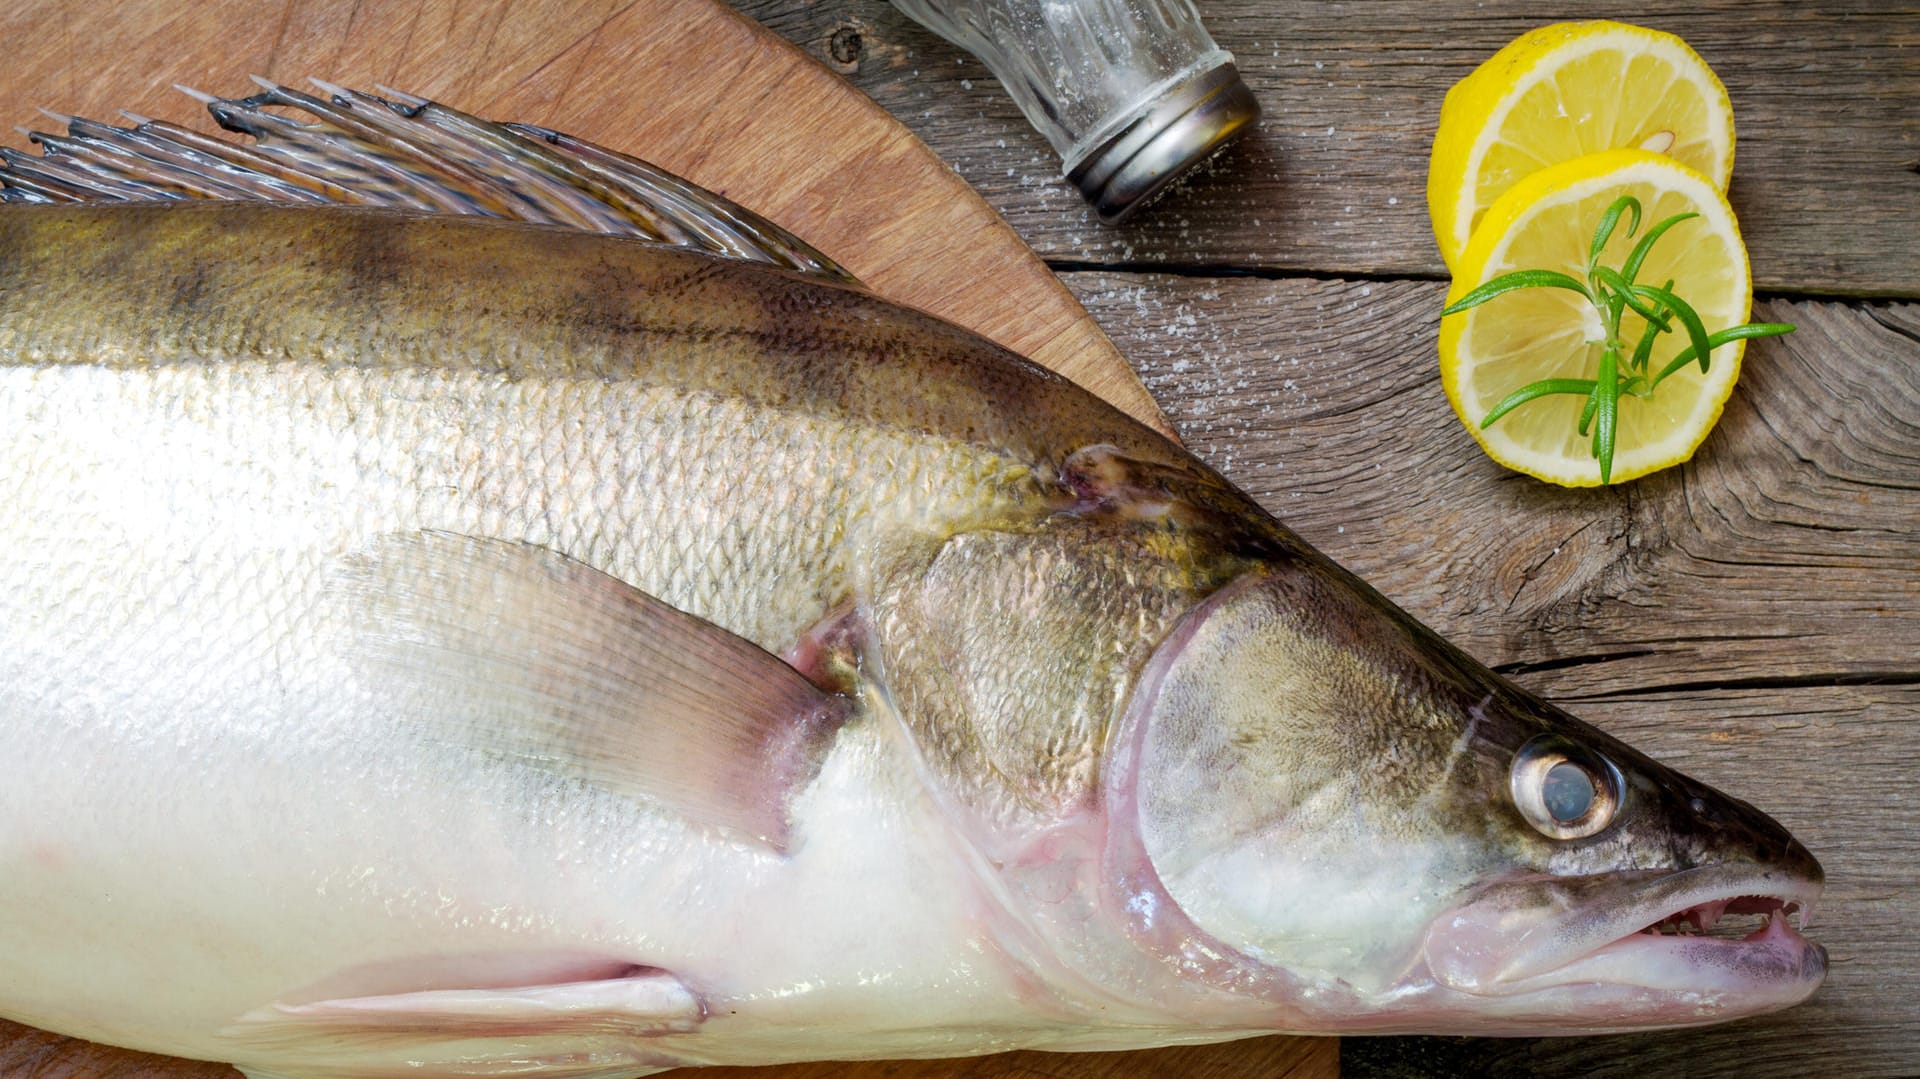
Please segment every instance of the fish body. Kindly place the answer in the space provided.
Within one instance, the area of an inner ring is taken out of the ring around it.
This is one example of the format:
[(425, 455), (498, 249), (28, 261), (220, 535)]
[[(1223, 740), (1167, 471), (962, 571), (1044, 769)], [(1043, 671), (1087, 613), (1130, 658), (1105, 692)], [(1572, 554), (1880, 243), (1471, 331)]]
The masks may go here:
[[(1813, 991), (1825, 957), (1786, 923), (1818, 897), (1820, 867), (1778, 824), (1505, 684), (1318, 555), (1197, 459), (1071, 384), (960, 330), (817, 276), (568, 229), (391, 212), (217, 204), (197, 207), (0, 207), (0, 1015), (106, 1042), (238, 1064), (255, 1077), (626, 1075), (688, 1064), (1128, 1047), (1286, 1031), (1568, 1032), (1709, 1022), (1787, 1005)], [(1768, 913), (1753, 940), (1638, 933), (1665, 919)]]

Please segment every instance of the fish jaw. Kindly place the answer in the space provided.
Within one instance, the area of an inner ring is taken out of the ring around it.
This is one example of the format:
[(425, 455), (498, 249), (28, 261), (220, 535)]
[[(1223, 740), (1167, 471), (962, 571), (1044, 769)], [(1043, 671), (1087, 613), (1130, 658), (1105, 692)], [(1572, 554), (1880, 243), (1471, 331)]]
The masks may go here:
[[(1777, 866), (1729, 865), (1637, 874), (1606, 874), (1583, 878), (1529, 876), (1490, 885), (1432, 921), (1425, 941), (1424, 959), (1432, 990), (1410, 994), (1432, 1006), (1435, 1021), (1465, 1008), (1489, 1015), (1486, 1033), (1560, 1034), (1686, 1026), (1741, 1018), (1789, 1007), (1809, 997), (1826, 976), (1826, 951), (1792, 926), (1796, 917), (1804, 929), (1824, 886), (1818, 864), (1808, 856)], [(1758, 914), (1763, 923), (1742, 937), (1727, 932), (1726, 917)], [(1423, 1004), (1415, 1004), (1392, 1024), (1394, 1029), (1418, 1029)]]
[[(1820, 869), (1810, 856), (1779, 866), (1710, 866), (1670, 872), (1607, 873), (1581, 878), (1532, 873), (1483, 887), (1430, 922), (1421, 947), (1400, 977), (1364, 985), (1276, 966), (1239, 951), (1195, 922), (1161, 882), (1135, 831), (1122, 827), (1107, 833), (1103, 871), (1107, 908), (1115, 913), (1131, 946), (1153, 957), (1178, 983), (1159, 987), (1162, 1003), (1198, 1025), (1311, 1033), (1551, 1036), (1682, 1027), (1729, 1021), (1784, 1009), (1807, 999), (1825, 979), (1826, 949), (1802, 935), (1824, 887)], [(1759, 916), (1758, 926), (1742, 936), (1725, 933), (1744, 916)]]

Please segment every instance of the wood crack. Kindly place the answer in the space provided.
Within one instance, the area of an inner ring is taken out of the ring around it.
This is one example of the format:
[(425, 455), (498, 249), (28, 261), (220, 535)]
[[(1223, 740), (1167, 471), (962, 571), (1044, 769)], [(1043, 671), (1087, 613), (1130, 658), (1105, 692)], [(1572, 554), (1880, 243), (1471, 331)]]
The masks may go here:
[(1585, 654), (1538, 661), (1518, 661), (1494, 665), (1492, 669), (1503, 676), (1514, 677), (1543, 672), (1644, 657), (1656, 654), (1655, 649), (1634, 649), (1612, 652)]
[(1876, 305), (1862, 305), (1861, 309), (1873, 321), (1881, 327), (1920, 346), (1920, 332), (1891, 320), (1886, 317), (1884, 307)]
[(1842, 672), (1818, 674), (1759, 676), (1660, 683), (1630, 686), (1581, 694), (1561, 694), (1560, 700), (1605, 701), (1674, 694), (1703, 694), (1753, 690), (1827, 689), (1855, 686), (1920, 686), (1920, 671), (1895, 670), (1890, 671)]
[(1783, 641), (1804, 640), (1817, 635), (1795, 632), (1777, 633), (1696, 634), (1664, 637), (1643, 638), (1646, 644), (1685, 645), (1747, 641)]

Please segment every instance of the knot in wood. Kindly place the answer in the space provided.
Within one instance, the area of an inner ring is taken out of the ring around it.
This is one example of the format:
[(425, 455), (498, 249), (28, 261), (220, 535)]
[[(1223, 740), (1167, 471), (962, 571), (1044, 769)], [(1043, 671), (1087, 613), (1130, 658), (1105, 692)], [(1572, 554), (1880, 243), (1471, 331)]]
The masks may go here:
[(847, 25), (835, 30), (828, 41), (828, 52), (835, 64), (847, 68), (857, 67), (865, 52), (865, 41), (861, 31), (857, 26)]

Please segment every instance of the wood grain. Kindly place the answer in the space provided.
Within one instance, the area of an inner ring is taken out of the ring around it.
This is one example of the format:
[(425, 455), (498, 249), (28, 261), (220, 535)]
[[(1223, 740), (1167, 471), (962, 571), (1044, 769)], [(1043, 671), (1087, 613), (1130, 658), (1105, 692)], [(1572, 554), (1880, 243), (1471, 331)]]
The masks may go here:
[(1119, 229), (1103, 228), (1059, 178), (1059, 162), (981, 65), (876, 0), (742, 0), (741, 8), (821, 57), (848, 56), (839, 69), (944, 154), (1046, 258), (1057, 263), (1439, 276), (1443, 271), (1425, 215), (1426, 166), (1444, 90), (1510, 39), (1543, 22), (1596, 18), (1623, 19), (1680, 34), (1716, 69), (1734, 102), (1738, 145), (1731, 198), (1753, 252), (1756, 283), (1762, 291), (1920, 297), (1920, 49), (1920, 10), (1910, 3), (1783, 0), (1650, 0), (1627, 8), (1598, 2), (1372, 0), (1275, 4), (1264, 0), (1201, 0), (1199, 8), (1214, 37), (1233, 54), (1266, 113), (1257, 132), (1185, 191)]
[(223, 0), (185, 5), (149, 2), (102, 5), (60, 0), (29, 0), (0, 9), (0, 35), (19, 44), (0, 73), (0, 109), (47, 127), (35, 105), (111, 120), (123, 108), (212, 130), (211, 122), (173, 82), (228, 96), (249, 93), (251, 73), (304, 87), (309, 76), (369, 89), (380, 83), (441, 100), (483, 116), (548, 125), (641, 156), (754, 209), (805, 237), (882, 294), (964, 324), (1074, 379), (1150, 423), (1165, 428), (1154, 405), (1106, 337), (1002, 220), (901, 124), (775, 36), (714, 0), (568, 0), (556, 2), (421, 0), (367, 5), (340, 0)]

